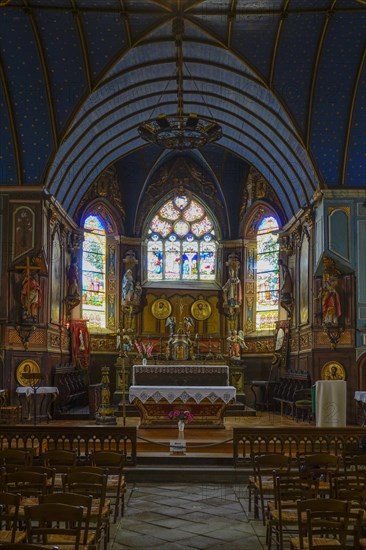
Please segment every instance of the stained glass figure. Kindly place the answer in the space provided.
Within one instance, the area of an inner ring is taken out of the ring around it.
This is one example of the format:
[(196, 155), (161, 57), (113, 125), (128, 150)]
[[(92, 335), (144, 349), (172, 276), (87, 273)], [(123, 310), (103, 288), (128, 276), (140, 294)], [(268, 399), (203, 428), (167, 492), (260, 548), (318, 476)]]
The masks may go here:
[(182, 279), (197, 279), (198, 248), (198, 243), (196, 242), (188, 243), (183, 241), (182, 266)]
[(105, 313), (106, 306), (105, 283), (106, 243), (105, 230), (102, 222), (98, 216), (91, 215), (85, 220), (84, 227), (87, 231), (84, 236), (82, 262), (82, 315), (83, 319), (89, 319), (89, 328), (105, 328), (106, 324)]
[(174, 280), (179, 279), (180, 275), (180, 243), (175, 244), (171, 243), (172, 244), (166, 244), (165, 251), (165, 279), (170, 279)]
[(216, 276), (217, 264), (217, 243), (215, 239), (214, 224), (204, 207), (196, 200), (191, 198), (188, 194), (182, 193), (167, 201), (153, 217), (147, 231), (148, 241), (147, 264), (147, 272), (148, 280), (214, 280)]
[(258, 226), (257, 239), (257, 289), (256, 312), (256, 326), (257, 330), (270, 330), (275, 328), (275, 323), (278, 319), (279, 279), (278, 261), (279, 247), (277, 235), (271, 233), (278, 230), (278, 224), (274, 217), (265, 217)]
[(159, 280), (163, 279), (163, 243), (160, 241), (153, 242), (149, 241), (148, 246), (147, 263), (148, 279), (153, 280)]
[(201, 242), (200, 245), (200, 278), (203, 280), (212, 280), (215, 278), (216, 266), (216, 245), (213, 243), (205, 243)]

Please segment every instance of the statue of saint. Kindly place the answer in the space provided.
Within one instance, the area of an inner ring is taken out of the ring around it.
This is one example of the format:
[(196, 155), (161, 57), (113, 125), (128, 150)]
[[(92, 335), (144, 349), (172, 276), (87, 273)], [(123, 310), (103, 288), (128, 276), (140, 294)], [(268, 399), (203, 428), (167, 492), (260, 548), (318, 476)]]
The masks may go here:
[(223, 301), (224, 307), (227, 306), (237, 308), (241, 305), (242, 299), (242, 295), (240, 279), (239, 280), (238, 274), (240, 266), (240, 262), (238, 258), (235, 254), (230, 254), (228, 261), (226, 264), (228, 267), (229, 277), (223, 287)]
[(341, 315), (341, 305), (339, 295), (335, 287), (336, 287), (337, 280), (335, 277), (329, 276), (325, 274), (323, 278), (323, 285), (320, 290), (319, 296), (322, 301), (322, 307), (323, 323), (326, 325), (330, 325), (337, 326)]
[(231, 334), (227, 337), (228, 349), (228, 354), (230, 358), (234, 357), (239, 359), (241, 356), (241, 351), (249, 348), (245, 345), (244, 333), (241, 329), (238, 333), (236, 330), (231, 330)]
[(72, 298), (79, 297), (80, 300), (79, 272), (77, 258), (78, 257), (74, 256), (71, 261), (71, 265), (69, 266), (67, 280), (68, 280), (67, 295), (69, 297), (74, 297)]
[(23, 310), (24, 319), (31, 319), (36, 320), (39, 308), (41, 304), (42, 293), (41, 288), (37, 280), (33, 275), (29, 274), (24, 277), (22, 284), (20, 299)]
[(125, 273), (124, 274), (122, 284), (122, 300), (126, 302), (131, 301), (133, 301), (134, 297), (135, 286), (132, 271), (131, 269), (127, 269)]
[(184, 323), (185, 331), (188, 337), (190, 336), (191, 332), (194, 328), (194, 322), (191, 316), (185, 316), (184, 319)]
[(290, 317), (292, 316), (293, 304), (294, 304), (293, 293), (293, 285), (291, 275), (288, 266), (280, 259), (278, 263), (280, 270), (280, 304), (287, 312)]
[(176, 331), (176, 317), (174, 316), (169, 316), (166, 320), (165, 327), (166, 325), (169, 329), (169, 332), (170, 336), (174, 335)]

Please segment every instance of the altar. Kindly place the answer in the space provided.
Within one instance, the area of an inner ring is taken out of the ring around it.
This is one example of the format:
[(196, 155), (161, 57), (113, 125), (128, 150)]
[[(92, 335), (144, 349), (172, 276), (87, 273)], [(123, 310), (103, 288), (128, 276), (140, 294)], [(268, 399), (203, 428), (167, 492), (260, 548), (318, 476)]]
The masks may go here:
[(129, 401), (137, 407), (140, 413), (141, 421), (140, 427), (145, 428), (164, 427), (173, 429), (175, 422), (169, 419), (169, 412), (176, 410), (189, 410), (193, 416), (193, 421), (187, 426), (192, 428), (204, 426), (208, 428), (224, 428), (223, 416), (228, 406), (236, 400), (236, 388), (229, 385), (229, 369), (227, 365), (160, 365), (150, 366), (134, 365), (132, 371), (132, 384), (129, 389)]
[(230, 403), (235, 402), (236, 394), (235, 388), (231, 386), (156, 386), (131, 386), (129, 390), (129, 399), (139, 410), (141, 417), (141, 422), (140, 427), (146, 428), (151, 427), (160, 427), (173, 428), (175, 423), (168, 416), (169, 412), (176, 409), (183, 410), (189, 410), (193, 415), (193, 421), (188, 427), (200, 427), (224, 428), (223, 418), (225, 411)]

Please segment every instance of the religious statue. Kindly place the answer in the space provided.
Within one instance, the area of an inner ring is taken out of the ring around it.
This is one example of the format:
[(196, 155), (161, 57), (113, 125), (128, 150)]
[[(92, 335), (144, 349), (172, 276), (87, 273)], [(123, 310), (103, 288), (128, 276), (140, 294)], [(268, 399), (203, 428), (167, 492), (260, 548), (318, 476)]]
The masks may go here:
[(190, 336), (191, 332), (194, 328), (194, 322), (191, 316), (185, 316), (184, 319), (184, 323), (185, 331), (188, 337)]
[(141, 282), (137, 281), (135, 287), (133, 297), (133, 301), (139, 304), (141, 300), (142, 292)]
[(34, 275), (29, 274), (24, 277), (22, 284), (21, 293), (20, 299), (23, 310), (23, 316), (24, 320), (31, 320), (36, 321), (37, 316), (41, 303), (42, 293), (41, 288)]
[(174, 316), (169, 316), (166, 320), (165, 327), (166, 325), (169, 329), (169, 332), (170, 336), (174, 335), (176, 331), (176, 317)]
[(122, 284), (122, 300), (126, 302), (133, 301), (134, 299), (134, 295), (135, 287), (132, 270), (128, 268), (124, 274)]
[(86, 350), (85, 345), (83, 333), (81, 329), (79, 329), (79, 336), (78, 334), (79, 340), (79, 351), (84, 351)]
[(323, 284), (320, 290), (319, 296), (322, 302), (322, 306), (323, 324), (337, 326), (341, 315), (341, 307), (339, 295), (336, 289), (337, 280), (336, 277), (330, 276), (324, 273), (323, 280)]
[(228, 348), (228, 354), (230, 358), (241, 358), (241, 351), (248, 349), (245, 343), (244, 338), (244, 334), (242, 330), (237, 331), (232, 329), (230, 334), (227, 338)]
[(292, 315), (294, 301), (293, 294), (293, 285), (291, 275), (288, 266), (280, 259), (278, 263), (280, 270), (280, 304), (287, 312), (290, 318)]
[(69, 312), (81, 302), (79, 274), (78, 261), (76, 256), (74, 256), (71, 261), (68, 271), (67, 276), (68, 287), (67, 285), (67, 294), (65, 300), (67, 304), (68, 312)]
[(322, 284), (317, 299), (321, 299), (322, 311), (322, 319), (323, 325), (337, 327), (339, 326), (339, 320), (341, 316), (341, 304), (339, 294), (336, 288), (340, 272), (337, 268), (333, 259), (325, 256), (322, 261), (324, 266), (324, 271), (322, 279)]

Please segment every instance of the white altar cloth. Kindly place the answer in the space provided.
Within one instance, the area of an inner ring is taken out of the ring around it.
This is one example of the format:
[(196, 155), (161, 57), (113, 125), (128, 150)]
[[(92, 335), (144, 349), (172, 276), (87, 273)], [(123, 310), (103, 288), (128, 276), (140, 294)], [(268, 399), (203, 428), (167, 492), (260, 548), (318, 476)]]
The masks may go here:
[(347, 399), (346, 386), (346, 381), (336, 380), (338, 381), (328, 380), (324, 381), (316, 381), (316, 427), (346, 427), (346, 403)]
[(361, 402), (366, 403), (366, 391), (356, 391), (354, 395), (354, 399)]
[(18, 386), (16, 389), (16, 393), (19, 394), (25, 394), (27, 398), (36, 393), (37, 395), (54, 394), (58, 395), (59, 391), (57, 387), (46, 386), (42, 387), (44, 386), (37, 387), (35, 392), (34, 393), (34, 388), (29, 386)]
[(129, 389), (129, 398), (130, 402), (138, 398), (143, 404), (149, 399), (153, 399), (153, 401), (158, 402), (164, 399), (171, 403), (179, 399), (184, 403), (191, 399), (198, 403), (208, 398), (211, 403), (221, 401), (226, 404), (235, 400), (236, 396), (236, 389), (232, 386), (188, 386), (184, 387), (180, 386), (131, 386)]

